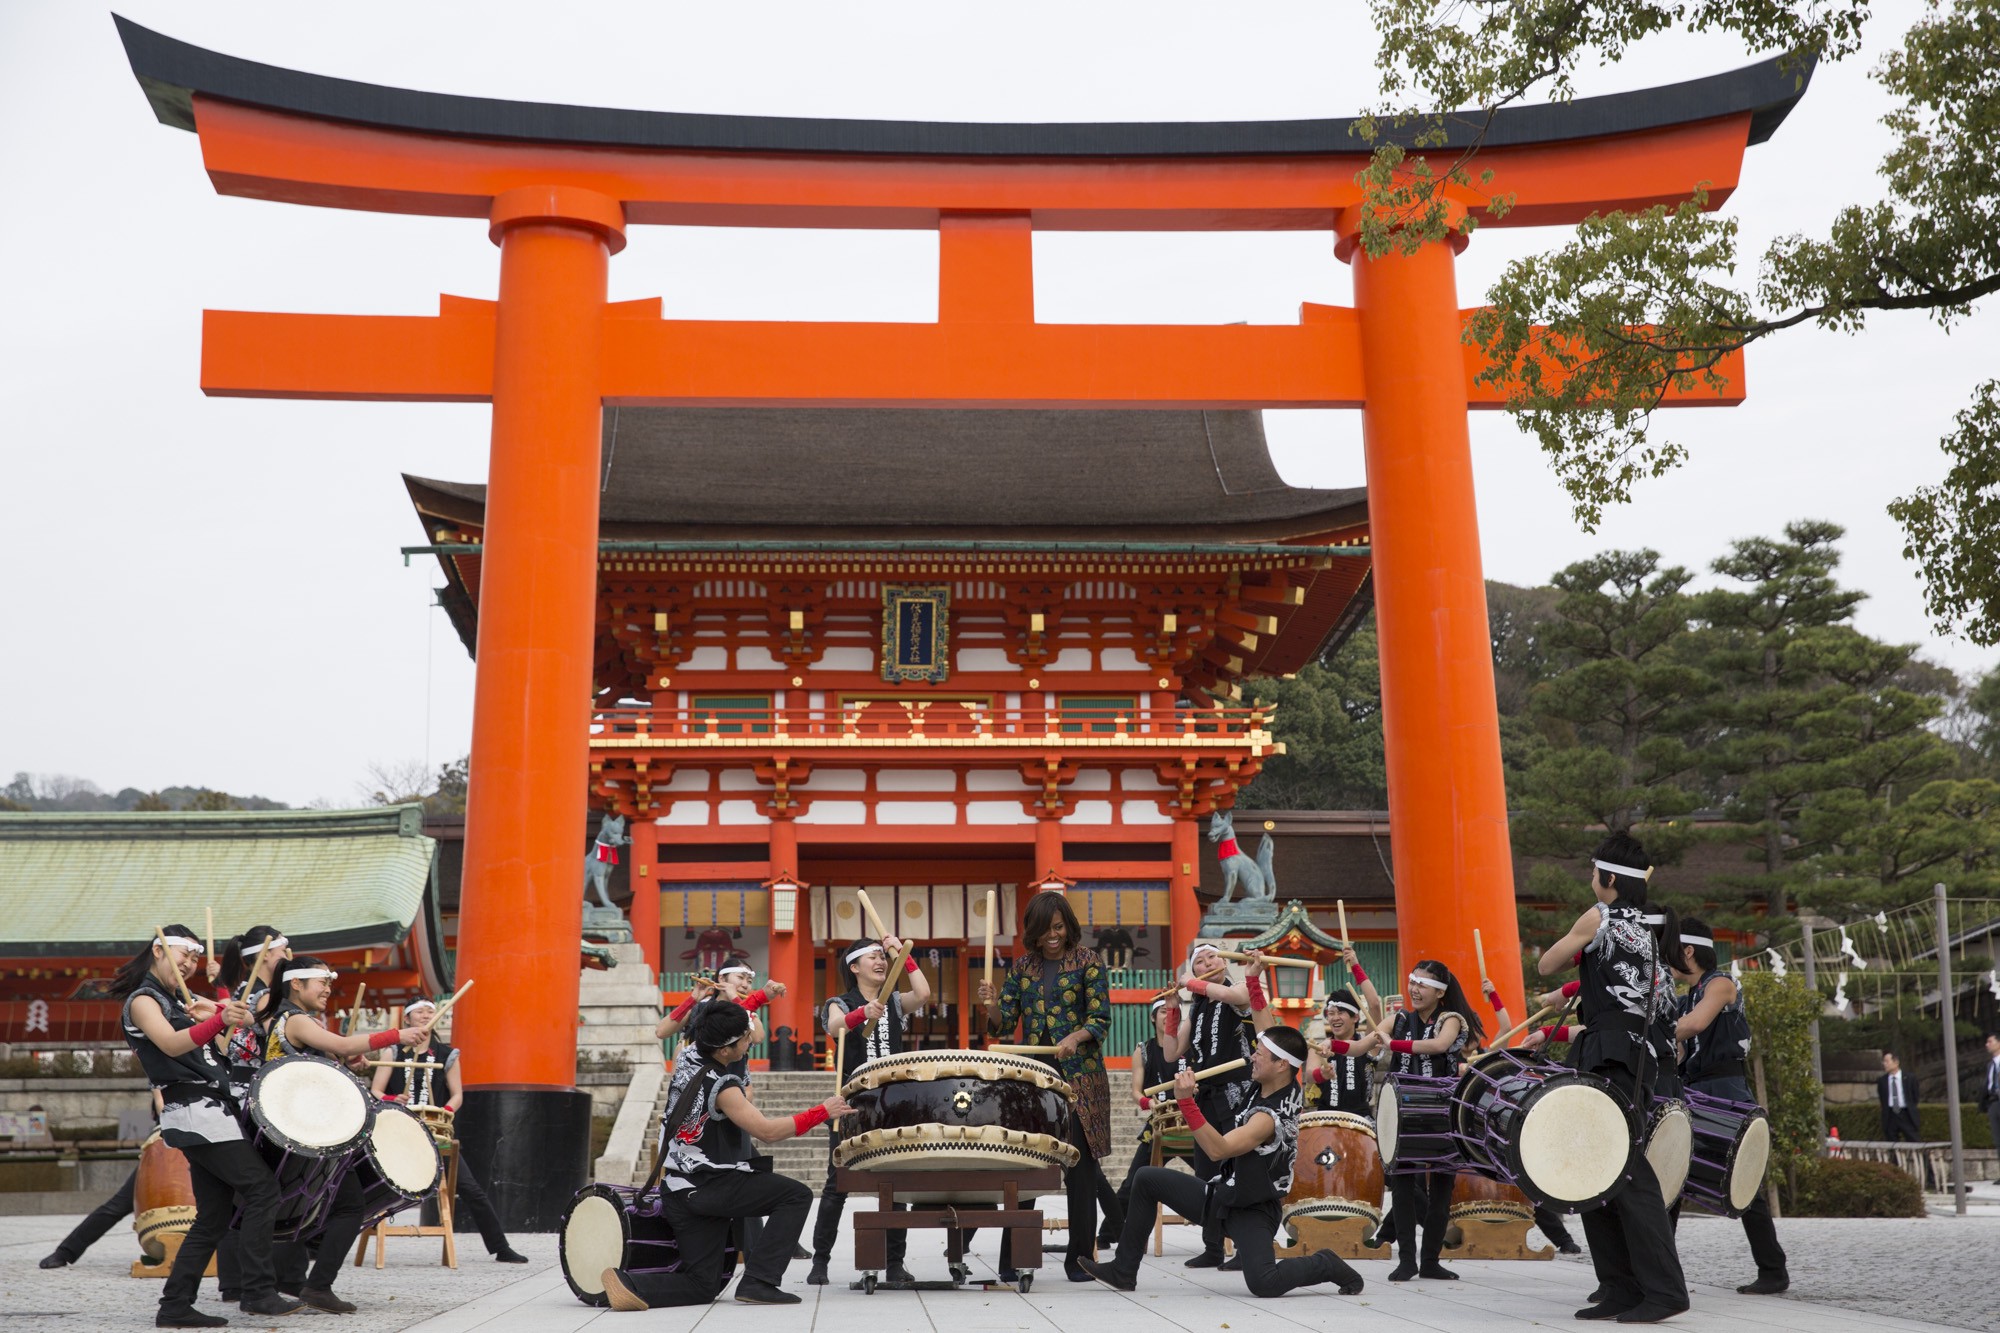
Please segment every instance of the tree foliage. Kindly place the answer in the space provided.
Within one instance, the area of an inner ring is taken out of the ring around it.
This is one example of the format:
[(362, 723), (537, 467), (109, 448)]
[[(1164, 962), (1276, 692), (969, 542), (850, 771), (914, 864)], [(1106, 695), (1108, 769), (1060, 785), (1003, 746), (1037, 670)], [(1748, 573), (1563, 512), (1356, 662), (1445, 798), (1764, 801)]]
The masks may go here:
[(1255, 703), (1275, 705), (1278, 731), (1286, 746), (1286, 753), (1268, 760), (1259, 776), (1238, 800), (1245, 808), (1308, 809), (1384, 809), (1387, 804), (1377, 642), (1372, 615), (1338, 649), (1321, 662), (1308, 665), (1292, 679), (1261, 679), (1253, 682), (1248, 694)]
[(1772, 1135), (1772, 1173), (1791, 1182), (1799, 1165), (1818, 1156), (1822, 1145), (1821, 1119), (1824, 1089), (1814, 1074), (1810, 1027), (1820, 1014), (1824, 1001), (1820, 993), (1806, 986), (1802, 976), (1794, 972), (1781, 977), (1769, 972), (1753, 970), (1744, 972), (1738, 980), (1751, 1033), (1753, 1062), (1761, 1062), (1764, 1074), (1763, 1096)]

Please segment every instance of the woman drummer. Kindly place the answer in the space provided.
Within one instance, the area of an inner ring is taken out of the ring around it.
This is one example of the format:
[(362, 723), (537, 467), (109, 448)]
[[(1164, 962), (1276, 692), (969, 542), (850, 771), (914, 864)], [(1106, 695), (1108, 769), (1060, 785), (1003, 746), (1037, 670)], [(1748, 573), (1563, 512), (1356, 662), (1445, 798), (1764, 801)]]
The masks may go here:
[[(1148, 1114), (1138, 1137), (1134, 1156), (1115, 1197), (1120, 1219), (1128, 1207), (1133, 1180), (1140, 1169), (1152, 1163), (1152, 1146), (1158, 1129), (1156, 1116), (1151, 1114), (1160, 1107), (1144, 1090), (1173, 1080), (1177, 1063), (1166, 1056), (1165, 1045), (1178, 1030), (1181, 1016), (1178, 999), (1171, 994), (1155, 998), (1150, 1005), (1155, 1034), (1137, 1045), (1131, 1057), (1129, 1094), (1134, 1104)], [(1121, 1227), (1109, 1227), (1109, 1217), (1098, 1229), (1099, 1249), (1115, 1245)], [(1184, 1154), (1163, 1150), (1163, 1157)]]
[[(300, 956), (290, 959), (278, 974), (280, 998), (268, 1022), (265, 1061), (318, 1054), (342, 1061), (397, 1046), (416, 1047), (428, 1042), (429, 1026), (415, 1025), (375, 1033), (337, 1034), (323, 1024), (337, 974), (316, 957)], [(334, 1294), (332, 1288), (349, 1250), (354, 1246), (366, 1205), (360, 1181), (353, 1172), (345, 1172), (316, 1239), (317, 1253), (297, 1295), (312, 1308), (331, 1313), (350, 1313), (359, 1308)]]
[[(248, 1025), (229, 1028), (219, 1042), (239, 1105), (246, 1101), (252, 1080), (264, 1063), (264, 1038), (260, 1027), (267, 1019), (275, 1002), (273, 982), (281, 965), (292, 956), (288, 941), (277, 927), (266, 924), (254, 926), (222, 944), (214, 978), (220, 995), (237, 998), (249, 1009), (252, 1021)], [(215, 1262), (222, 1299), (237, 1300), (241, 1291), (240, 1247), (243, 1239), (240, 1225), (227, 1229), (216, 1248)], [(280, 1245), (277, 1252), (281, 1267), (290, 1267), (291, 1247), (289, 1242)]]
[[(991, 982), (982, 980), (978, 989), (989, 1036), (1005, 1040), (1019, 1028), (1026, 1044), (1055, 1046), (1054, 1062), (1076, 1098), (1070, 1119), (1071, 1143), (1080, 1150), (1079, 1161), (1064, 1172), (1069, 1224), (1069, 1247), (1064, 1272), (1073, 1282), (1091, 1280), (1078, 1261), (1090, 1252), (1096, 1234), (1098, 1161), (1110, 1154), (1110, 1092), (1102, 1051), (1112, 1019), (1107, 974), (1095, 951), (1082, 943), (1081, 925), (1063, 892), (1045, 889), (1029, 901), (1023, 924), (1024, 951), (1012, 961), (997, 993)], [(1003, 1282), (1010, 1268), (1011, 1249), (1003, 1232), (1001, 1265)]]
[(119, 968), (107, 990), (124, 1001), (120, 1022), (126, 1039), (162, 1103), (160, 1126), (164, 1142), (186, 1156), (197, 1210), (162, 1291), (155, 1325), (176, 1328), (213, 1328), (229, 1322), (193, 1307), (206, 1266), (239, 1203), (247, 1229), (241, 1255), (245, 1278), (239, 1301), (244, 1312), (270, 1317), (294, 1312), (300, 1304), (276, 1294), (270, 1235), (281, 1197), (272, 1171), (245, 1138), (227, 1071), (212, 1044), (228, 1027), (248, 1025), (251, 1014), (241, 1003), (183, 998), (187, 979), (196, 973), (203, 950), (190, 928), (177, 924), (162, 927), (157, 938)]
[[(1306, 1067), (1305, 1101), (1308, 1109), (1337, 1111), (1372, 1118), (1372, 1058), (1386, 1047), (1387, 1039), (1377, 1030), (1362, 1030), (1362, 998), (1344, 986), (1331, 992), (1322, 1006), (1322, 1019), (1326, 1034), (1324, 1042), (1310, 1043)], [(1367, 995), (1374, 993), (1364, 980)], [(1379, 998), (1371, 1008), (1379, 1008)]]
[[(1247, 985), (1226, 980), (1226, 964), (1213, 943), (1197, 942), (1192, 948), (1179, 982), (1192, 997), (1189, 1015), (1166, 1052), (1171, 1059), (1184, 1062), (1196, 1073), (1238, 1060), (1248, 1061), (1252, 1053), (1250, 999)], [(1238, 1112), (1255, 1095), (1251, 1077), (1244, 1071), (1212, 1076), (1199, 1082), (1196, 1100), (1205, 1118), (1220, 1124), (1234, 1124)], [(1203, 1223), (1201, 1252), (1183, 1263), (1189, 1268), (1236, 1268), (1223, 1257), (1223, 1233), (1218, 1220)], [(1205, 1182), (1221, 1171), (1221, 1162), (1208, 1156), (1197, 1140), (1190, 1163), (1197, 1177)]]
[[(1444, 963), (1421, 959), (1408, 976), (1408, 1007), (1394, 1016), (1392, 1027), (1377, 1030), (1386, 1036), (1392, 1073), (1429, 1077), (1454, 1077), (1468, 1044), (1484, 1041), (1484, 1027), (1458, 982)], [(1440, 1264), (1456, 1174), (1438, 1171), (1393, 1175), (1392, 1211), (1400, 1261), (1388, 1278), (1400, 1283), (1415, 1277), (1454, 1281), (1457, 1275)]]

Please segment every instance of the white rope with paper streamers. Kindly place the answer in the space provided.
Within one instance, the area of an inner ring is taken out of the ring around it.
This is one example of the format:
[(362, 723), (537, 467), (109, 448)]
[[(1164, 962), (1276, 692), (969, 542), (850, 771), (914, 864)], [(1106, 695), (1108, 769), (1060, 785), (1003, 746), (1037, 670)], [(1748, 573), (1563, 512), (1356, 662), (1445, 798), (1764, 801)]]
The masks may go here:
[(1836, 990), (1832, 998), (1832, 1003), (1835, 1009), (1844, 1017), (1852, 1017), (1849, 1000), (1846, 991), (1848, 976), (1847, 971), (1843, 971), (1838, 974)]
[(1847, 927), (1843, 925), (1839, 928), (1840, 940), (1840, 950), (1843, 955), (1852, 961), (1857, 969), (1865, 970), (1868, 965), (1866, 961), (1858, 952), (1849, 935)]
[(1889, 928), (1886, 910), (1876, 912), (1873, 919), (1881, 935), (1888, 936)]
[(1766, 954), (1771, 961), (1771, 970), (1774, 976), (1781, 978), (1787, 975), (1788, 969), (1784, 958), (1774, 949), (1769, 949)]
[(1732, 981), (1740, 983), (1741, 979), (1741, 972), (1738, 958), (1732, 957), (1729, 970)]
[(2000, 968), (1987, 973), (1987, 982), (1989, 991), (1996, 1000), (2000, 1000)]

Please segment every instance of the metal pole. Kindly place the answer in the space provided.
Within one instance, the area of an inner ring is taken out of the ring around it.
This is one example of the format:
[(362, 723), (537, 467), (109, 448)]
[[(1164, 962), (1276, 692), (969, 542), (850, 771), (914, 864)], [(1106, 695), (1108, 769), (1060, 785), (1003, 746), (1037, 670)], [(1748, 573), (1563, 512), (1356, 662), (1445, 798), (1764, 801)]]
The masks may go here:
[(1955, 1212), (1959, 1217), (1967, 1213), (1966, 1183), (1958, 1065), (1955, 1037), (1954, 1007), (1946, 919), (1946, 886), (1940, 881), (1934, 887), (1937, 915), (1937, 933), (1940, 992), (1940, 1019), (1942, 1027), (1945, 1068), (1945, 1096), (1952, 1149), (1952, 1171)]
[[(1809, 1027), (1809, 1034), (1812, 1076), (1821, 1089), (1821, 1094), (1815, 1101), (1819, 1151), (1818, 1155), (1825, 1155), (1827, 1140), (1824, 1104), (1824, 1083), (1821, 1050), (1819, 1012), (1823, 1004), (1815, 1008)], [(1801, 922), (1804, 929), (1803, 946), (1804, 977), (1809, 990), (1818, 999), (1813, 923), (1817, 918), (1802, 915)]]

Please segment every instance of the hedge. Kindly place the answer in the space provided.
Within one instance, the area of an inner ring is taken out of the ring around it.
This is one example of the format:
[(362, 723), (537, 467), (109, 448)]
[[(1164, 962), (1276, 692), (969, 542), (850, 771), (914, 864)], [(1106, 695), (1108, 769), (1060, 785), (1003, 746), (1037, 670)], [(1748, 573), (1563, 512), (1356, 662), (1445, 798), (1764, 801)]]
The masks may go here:
[(1806, 1217), (1882, 1218), (1924, 1216), (1926, 1210), (1919, 1182), (1889, 1163), (1834, 1158), (1799, 1164), (1796, 1187), (1785, 1207), (1788, 1215)]
[[(1826, 1118), (1830, 1130), (1837, 1126), (1841, 1139), (1879, 1141), (1883, 1135), (1878, 1103), (1871, 1101), (1863, 1103), (1827, 1104)], [(1981, 1149), (1995, 1147), (1987, 1117), (1970, 1102), (1961, 1105), (1961, 1119), (1966, 1149)], [(1949, 1142), (1948, 1107), (1941, 1103), (1919, 1104), (1920, 1139), (1933, 1142)]]

